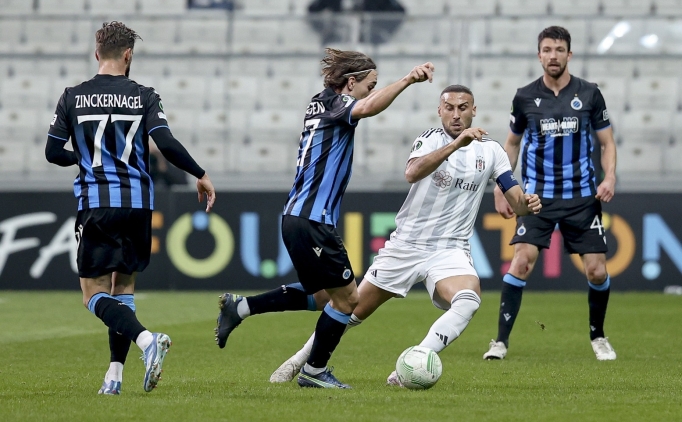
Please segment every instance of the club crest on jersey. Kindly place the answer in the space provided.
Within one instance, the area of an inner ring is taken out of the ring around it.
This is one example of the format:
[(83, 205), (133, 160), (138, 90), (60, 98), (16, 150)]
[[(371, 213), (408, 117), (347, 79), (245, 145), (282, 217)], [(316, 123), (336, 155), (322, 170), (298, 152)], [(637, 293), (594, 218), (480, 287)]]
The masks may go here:
[(476, 163), (476, 168), (478, 172), (483, 172), (481, 171), (485, 170), (485, 162), (482, 156), (477, 156)]
[(422, 141), (419, 140), (414, 143), (414, 144), (411, 151), (413, 152), (421, 148), (422, 144)]
[(441, 188), (443, 188), (447, 187), (451, 185), (453, 179), (451, 175), (447, 171), (443, 170), (438, 170), (440, 171), (436, 171), (433, 175), (433, 178), (435, 185)]
[(583, 105), (582, 101), (576, 96), (574, 99), (572, 99), (570, 104), (572, 109), (577, 110), (578, 110), (582, 109)]

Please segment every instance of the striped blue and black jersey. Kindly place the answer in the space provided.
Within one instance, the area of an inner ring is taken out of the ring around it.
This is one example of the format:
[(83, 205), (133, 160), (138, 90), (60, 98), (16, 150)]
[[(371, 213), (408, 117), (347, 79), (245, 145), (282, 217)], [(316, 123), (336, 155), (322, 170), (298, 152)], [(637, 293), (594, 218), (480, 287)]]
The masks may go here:
[(542, 77), (523, 88), (518, 89), (512, 105), (510, 129), (514, 134), (523, 135), (521, 150), (522, 179), (526, 193), (535, 193), (544, 198), (567, 199), (594, 196), (596, 192), (594, 167), (591, 157), (594, 147), (593, 132), (609, 128), (610, 122), (604, 99), (596, 84), (591, 83), (572, 75), (569, 84), (556, 96), (544, 83)]
[(328, 88), (313, 97), (307, 109), (300, 141), (295, 180), (284, 209), (284, 214), (297, 216), (322, 223), (337, 226), (342, 198), (351, 176), (354, 142), (354, 132), (358, 122), (350, 116), (356, 100), (351, 96), (336, 93), (333, 89)]
[(142, 86), (124, 76), (96, 75), (95, 77), (77, 86), (65, 89), (58, 104), (47, 136), (67, 142), (70, 138), (78, 161), (79, 173), (74, 182), (74, 192), (79, 201), (78, 210), (106, 207), (153, 209), (154, 195), (153, 185), (149, 172), (149, 134), (157, 128), (168, 126), (160, 98), (153, 88)]

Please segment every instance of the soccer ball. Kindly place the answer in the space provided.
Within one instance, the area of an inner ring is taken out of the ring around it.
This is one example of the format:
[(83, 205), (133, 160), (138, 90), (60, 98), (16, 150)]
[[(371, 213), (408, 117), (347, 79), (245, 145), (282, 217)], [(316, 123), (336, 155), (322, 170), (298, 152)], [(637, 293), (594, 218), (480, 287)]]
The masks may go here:
[(419, 346), (413, 346), (406, 349), (399, 357), (396, 363), (396, 372), (399, 380), (403, 386), (409, 389), (429, 389), (437, 382), (442, 373), (442, 363), (437, 353), (431, 349)]

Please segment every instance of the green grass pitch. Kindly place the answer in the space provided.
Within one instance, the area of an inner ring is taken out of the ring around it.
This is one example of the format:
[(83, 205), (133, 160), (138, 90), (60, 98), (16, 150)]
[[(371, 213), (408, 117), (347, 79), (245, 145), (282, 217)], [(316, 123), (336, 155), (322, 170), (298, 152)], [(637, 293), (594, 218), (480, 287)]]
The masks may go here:
[(169, 333), (174, 343), (164, 365), (164, 376), (157, 389), (147, 394), (142, 389), (143, 366), (136, 346), (132, 345), (125, 371), (121, 396), (97, 396), (109, 359), (106, 327), (82, 306), (79, 292), (0, 292), (0, 421), (355, 421), (663, 421), (682, 420), (682, 329), (682, 297), (648, 293), (612, 293), (606, 329), (619, 358), (614, 362), (597, 362), (588, 340), (586, 293), (527, 293), (512, 337), (509, 357), (503, 361), (482, 361), (482, 356), (496, 331), (499, 293), (484, 293), (482, 306), (465, 333), (440, 354), (444, 370), (441, 380), (429, 391), (410, 391), (384, 386), (385, 379), (393, 369), (398, 355), (408, 346), (418, 344), (439, 314), (424, 292), (415, 292), (406, 299), (390, 301), (361, 326), (350, 331), (342, 340), (331, 361), (337, 376), (354, 387), (350, 391), (302, 389), (295, 384), (273, 385), (267, 381), (272, 371), (306, 341), (319, 314), (310, 312), (262, 315), (247, 319), (231, 336), (225, 349), (219, 350), (212, 340), (218, 292), (143, 292), (136, 299), (140, 320), (151, 330)]

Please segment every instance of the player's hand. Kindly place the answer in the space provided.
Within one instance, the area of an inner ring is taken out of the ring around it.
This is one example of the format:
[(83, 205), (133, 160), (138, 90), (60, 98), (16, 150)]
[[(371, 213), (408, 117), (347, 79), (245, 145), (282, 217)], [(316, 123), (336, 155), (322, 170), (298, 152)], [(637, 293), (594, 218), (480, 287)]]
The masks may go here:
[(510, 219), (516, 215), (499, 187), (495, 186), (494, 191), (495, 210), (505, 219)]
[(207, 174), (205, 174), (201, 179), (197, 179), (196, 184), (198, 195), (198, 201), (202, 202), (204, 196), (206, 196), (207, 201), (206, 212), (210, 212), (214, 204), (216, 197), (215, 190), (210, 179)]
[(435, 69), (434, 65), (430, 62), (428, 62), (418, 66), (415, 66), (412, 70), (406, 77), (409, 84), (427, 81), (432, 82), (433, 77), (433, 73)]
[(597, 193), (595, 196), (595, 198), (604, 202), (608, 202), (614, 197), (615, 193), (615, 178), (611, 177), (606, 177), (599, 185), (597, 189)]
[(481, 141), (483, 136), (489, 133), (481, 128), (475, 127), (477, 128), (470, 128), (466, 129), (459, 135), (455, 141), (460, 148), (468, 145), (475, 140)]
[(542, 205), (539, 196), (536, 194), (524, 194), (527, 206), (527, 207), (533, 214), (537, 214), (541, 211)]

